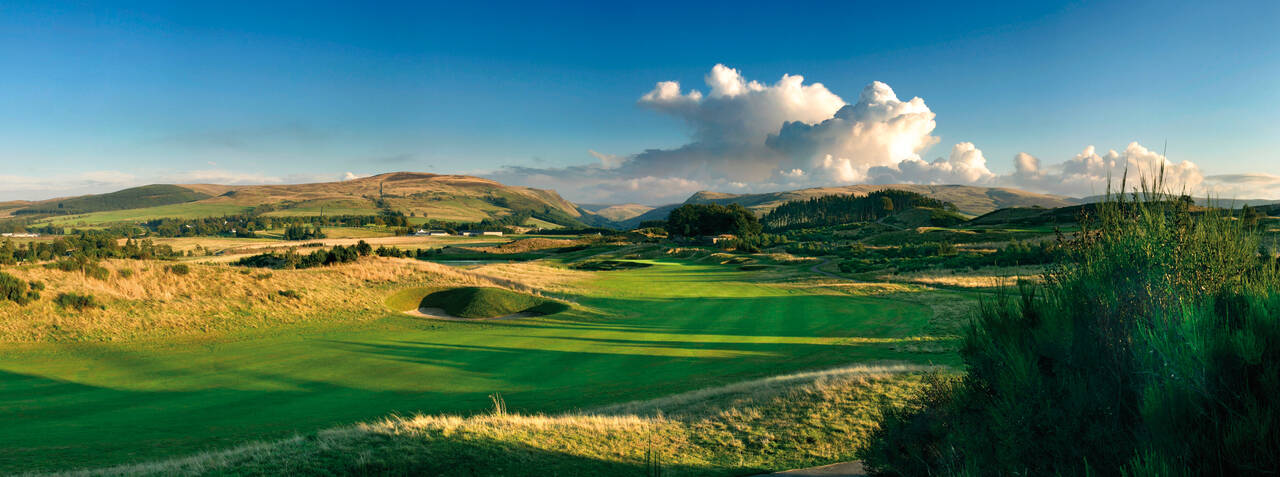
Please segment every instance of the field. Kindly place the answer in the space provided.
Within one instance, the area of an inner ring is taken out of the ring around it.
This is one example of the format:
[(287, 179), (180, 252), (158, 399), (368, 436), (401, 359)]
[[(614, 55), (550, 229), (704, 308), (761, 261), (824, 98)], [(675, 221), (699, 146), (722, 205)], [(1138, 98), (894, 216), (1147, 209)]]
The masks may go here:
[(120, 223), (134, 223), (148, 220), (164, 218), (182, 218), (186, 219), (237, 214), (247, 211), (250, 207), (235, 204), (214, 202), (215, 203), (195, 202), (134, 209), (95, 212), (66, 216), (55, 216), (37, 222), (37, 225), (49, 225), (69, 227), (99, 226)]
[(11, 417), (0, 440), (0, 472), (110, 465), (174, 456), (383, 417), (390, 413), (476, 413), (492, 407), (489, 394), (501, 393), (512, 412), (557, 412), (667, 395), (748, 379), (852, 363), (890, 361), (953, 364), (955, 356), (926, 333), (934, 313), (929, 306), (893, 296), (854, 296), (830, 287), (771, 279), (723, 265), (659, 259), (653, 267), (619, 272), (577, 272), (556, 296), (576, 304), (570, 311), (533, 319), (469, 323), (444, 322), (410, 317), (388, 309), (373, 319), (316, 319), (287, 327), (263, 321), (255, 330), (219, 335), (93, 343), (25, 343), (6, 346), (0, 356), (0, 412)]

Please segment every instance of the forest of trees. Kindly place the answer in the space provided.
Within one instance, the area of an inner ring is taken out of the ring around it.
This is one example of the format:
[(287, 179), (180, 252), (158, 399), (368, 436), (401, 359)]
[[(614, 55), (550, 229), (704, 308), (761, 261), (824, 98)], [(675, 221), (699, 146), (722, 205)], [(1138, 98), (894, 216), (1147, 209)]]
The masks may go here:
[(954, 210), (954, 205), (916, 193), (892, 189), (886, 189), (869, 193), (865, 196), (843, 195), (830, 195), (803, 200), (789, 201), (777, 207), (760, 220), (764, 226), (774, 230), (800, 226), (811, 227), (837, 225), (878, 220), (896, 212), (918, 207)]
[(387, 211), (377, 215), (352, 215), (289, 217), (273, 217), (251, 214), (243, 214), (193, 219), (180, 219), (170, 218), (150, 220), (141, 224), (144, 229), (157, 236), (170, 237), (233, 235), (243, 237), (252, 237), (254, 231), (283, 227), (297, 226), (360, 227), (367, 226), (408, 227), (408, 219), (403, 213)]
[(731, 204), (727, 206), (716, 204), (685, 204), (673, 210), (670, 214), (666, 223), (666, 229), (671, 236), (689, 237), (712, 236), (724, 234), (730, 234), (740, 237), (747, 237), (759, 234), (762, 229), (760, 222), (751, 211), (739, 204)]

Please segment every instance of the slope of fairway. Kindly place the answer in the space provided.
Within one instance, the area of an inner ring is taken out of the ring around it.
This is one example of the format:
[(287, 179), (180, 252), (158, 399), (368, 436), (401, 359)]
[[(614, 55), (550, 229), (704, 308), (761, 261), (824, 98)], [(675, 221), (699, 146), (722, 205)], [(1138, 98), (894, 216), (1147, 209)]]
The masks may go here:
[(0, 472), (110, 465), (226, 447), (253, 440), (271, 439), (398, 413), (473, 413), (492, 407), (488, 395), (500, 392), (513, 412), (556, 412), (673, 394), (747, 379), (874, 360), (953, 363), (951, 353), (915, 354), (931, 312), (924, 306), (881, 298), (840, 295), (826, 289), (753, 282), (755, 276), (730, 267), (661, 262), (650, 268), (594, 274), (599, 278), (580, 287), (588, 291), (570, 298), (580, 304), (567, 312), (534, 319), (473, 323), (421, 320), (389, 311), (383, 320), (318, 327), (262, 329), (225, 339), (152, 342), (8, 345), (0, 349), (0, 413), (6, 420), (0, 435)]

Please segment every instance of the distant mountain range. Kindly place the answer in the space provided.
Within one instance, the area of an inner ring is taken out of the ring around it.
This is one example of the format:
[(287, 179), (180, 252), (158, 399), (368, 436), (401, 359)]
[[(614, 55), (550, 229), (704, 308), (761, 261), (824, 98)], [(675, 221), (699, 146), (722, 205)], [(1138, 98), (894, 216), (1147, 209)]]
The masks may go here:
[(981, 215), (997, 209), (1012, 207), (1037, 207), (1052, 208), (1079, 204), (1078, 199), (1060, 196), (1033, 193), (1016, 189), (953, 185), (892, 184), (888, 185), (860, 185), (814, 188), (789, 191), (751, 194), (734, 194), (704, 191), (696, 193), (681, 204), (673, 204), (657, 207), (645, 213), (619, 222), (625, 227), (633, 227), (644, 221), (665, 219), (669, 212), (680, 205), (692, 203), (740, 204), (762, 215), (785, 202), (795, 200), (802, 200), (829, 195), (864, 195), (870, 192), (892, 188), (923, 194), (933, 198), (954, 204), (960, 212), (970, 215)]
[[(1056, 208), (1100, 201), (1102, 196), (1076, 198), (1034, 193), (1016, 189), (953, 185), (919, 185), (913, 184), (857, 185), (750, 194), (735, 194), (705, 191), (695, 193), (682, 203), (654, 207), (640, 204), (574, 204), (560, 197), (555, 191), (508, 185), (477, 177), (408, 172), (396, 172), (344, 181), (306, 184), (237, 186), (212, 184), (148, 185), (110, 193), (36, 201), (0, 201), (0, 218), (15, 216), (40, 216), (45, 221), (67, 225), (119, 223), (164, 217), (207, 217), (249, 212), (275, 216), (340, 215), (369, 215), (392, 209), (412, 216), (451, 221), (471, 222), (524, 211), (535, 213), (531, 225), (559, 224), (630, 228), (648, 220), (664, 220), (671, 210), (681, 205), (695, 203), (740, 204), (762, 215), (785, 202), (829, 195), (861, 195), (887, 188), (906, 190), (954, 204), (961, 213), (976, 216), (1008, 208)], [(1268, 200), (1221, 201), (1237, 206), (1275, 204)]]
[(344, 181), (306, 184), (233, 186), (210, 184), (148, 185), (111, 193), (28, 202), (19, 201), (0, 203), (0, 217), (11, 215), (52, 215), (62, 223), (73, 223), (77, 220), (92, 223), (136, 221), (140, 218), (180, 217), (189, 218), (255, 212), (275, 216), (336, 215), (373, 215), (389, 209), (410, 215), (452, 221), (475, 222), (486, 218), (525, 210), (570, 221), (582, 221), (583, 211), (553, 191), (506, 185), (487, 179), (469, 176), (403, 172), (397, 172)]

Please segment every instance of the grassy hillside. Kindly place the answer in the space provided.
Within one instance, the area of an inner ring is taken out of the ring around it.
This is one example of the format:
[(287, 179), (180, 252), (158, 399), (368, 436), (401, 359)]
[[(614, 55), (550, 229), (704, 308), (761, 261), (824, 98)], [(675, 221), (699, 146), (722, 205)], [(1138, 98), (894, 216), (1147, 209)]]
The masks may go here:
[(142, 208), (105, 211), (70, 215), (57, 215), (38, 221), (38, 225), (52, 225), (65, 227), (96, 226), (118, 223), (135, 223), (154, 219), (167, 218), (193, 219), (205, 217), (216, 217), (244, 213), (251, 209), (247, 206), (225, 203), (202, 201)]
[(15, 215), (52, 214), (64, 215), (130, 209), (134, 209), (193, 202), (211, 197), (211, 196), (182, 186), (158, 184), (132, 188), (110, 193), (44, 201), (38, 202), (15, 211)]
[(318, 215), (322, 208), (331, 215), (378, 212), (377, 198), (385, 200), (391, 209), (414, 215), (445, 220), (477, 221), (493, 214), (519, 210), (554, 211), (569, 217), (581, 217), (576, 207), (552, 191), (506, 185), (477, 177), (404, 172), (397, 172), (338, 182), (286, 185), (245, 186), (235, 187), (210, 201), (253, 206), (274, 205), (280, 213), (292, 213), (296, 215)]
[(881, 223), (902, 228), (935, 227), (948, 227), (958, 225), (969, 221), (969, 217), (958, 213), (942, 209), (918, 207), (896, 213), (881, 220)]
[(591, 204), (578, 204), (581, 208), (611, 221), (620, 222), (642, 215), (654, 209), (654, 207), (638, 204), (603, 205)]
[(309, 216), (376, 215), (388, 210), (401, 212), (419, 222), (429, 219), (460, 222), (474, 222), (520, 212), (530, 212), (543, 223), (574, 224), (582, 220), (609, 222), (596, 216), (587, 217), (573, 204), (560, 197), (553, 191), (504, 185), (490, 180), (466, 176), (398, 172), (339, 182), (287, 185), (231, 186), (206, 184), (146, 186), (112, 193), (23, 204), (15, 201), (13, 210), (0, 208), (0, 213), (47, 214), (51, 217), (36, 221), (36, 225), (98, 226), (163, 218), (192, 219), (253, 212), (273, 217)]

